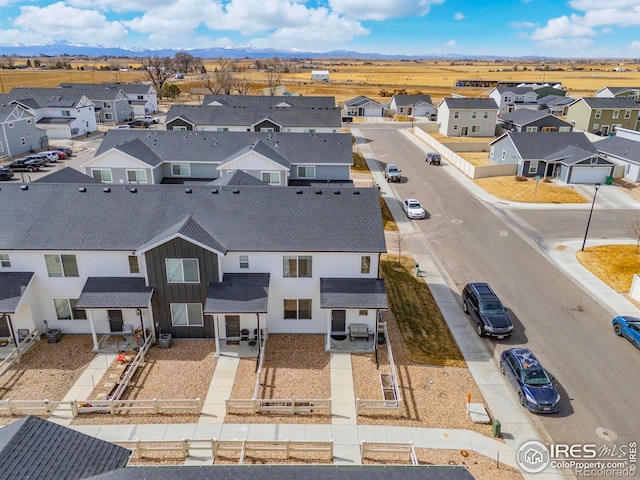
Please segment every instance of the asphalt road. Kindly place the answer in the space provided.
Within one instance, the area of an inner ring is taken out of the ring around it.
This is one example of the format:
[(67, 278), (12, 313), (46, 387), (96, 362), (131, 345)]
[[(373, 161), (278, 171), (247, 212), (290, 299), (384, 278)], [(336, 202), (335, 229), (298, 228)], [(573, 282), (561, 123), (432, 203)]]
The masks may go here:
[[(443, 270), (451, 288), (458, 296), (463, 286), (470, 281), (488, 281), (510, 310), (516, 332), (510, 340), (478, 339), (492, 351), (496, 363), (501, 350), (517, 345), (524, 345), (533, 350), (556, 381), (564, 400), (560, 414), (538, 417), (555, 443), (602, 443), (602, 438), (617, 439), (618, 444), (639, 440), (640, 414), (635, 407), (640, 397), (640, 385), (636, 377), (640, 369), (640, 354), (631, 344), (613, 335), (611, 325), (612, 313), (607, 311), (539, 252), (536, 246), (512, 219), (499, 209), (481, 203), (440, 167), (426, 165), (423, 151), (394, 129), (357, 125), (380, 163), (396, 163), (402, 171), (403, 182), (382, 185), (382, 189), (392, 189), (398, 199), (416, 197), (429, 213), (426, 220), (411, 221), (423, 236), (411, 236), (409, 248), (429, 248)], [(545, 235), (583, 237), (587, 212), (538, 211), (517, 213), (526, 218), (534, 233), (542, 239)], [(595, 219), (590, 230), (590, 239), (613, 227), (603, 218), (603, 223)], [(597, 429), (606, 428), (610, 436), (598, 436)]]

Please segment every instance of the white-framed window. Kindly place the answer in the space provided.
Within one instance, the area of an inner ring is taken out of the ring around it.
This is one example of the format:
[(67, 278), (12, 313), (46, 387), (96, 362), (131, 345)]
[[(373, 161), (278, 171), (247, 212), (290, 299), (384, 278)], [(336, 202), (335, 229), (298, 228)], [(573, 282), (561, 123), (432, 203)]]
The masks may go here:
[(275, 128), (271, 127), (261, 127), (259, 131), (262, 132), (268, 132), (273, 133), (275, 132)]
[(528, 173), (531, 174), (536, 174), (538, 170), (538, 161), (531, 161), (529, 164), (528, 169)]
[(280, 185), (280, 173), (276, 171), (264, 171), (266, 172), (261, 172), (261, 177), (262, 181), (269, 184), (270, 185)]
[(199, 266), (198, 259), (166, 258), (165, 262), (167, 278), (167, 283), (200, 283), (199, 270)]
[(78, 299), (54, 299), (56, 314), (58, 320), (87, 320), (86, 310), (76, 309)]
[(114, 120), (112, 119), (114, 118), (112, 113), (109, 113), (105, 112), (105, 120), (110, 121)]
[(65, 117), (69, 117), (71, 116), (71, 112), (68, 110), (62, 110), (61, 112), (61, 116)]
[(21, 137), (20, 140), (21, 146), (26, 146), (27, 142), (26, 143), (26, 139), (25, 137)]
[(617, 119), (619, 116), (619, 110), (614, 110), (612, 115), (612, 119)]
[(217, 127), (216, 131), (223, 132), (229, 131), (228, 127)]
[(595, 113), (595, 117), (593, 117), (597, 119), (601, 118), (602, 111), (600, 110), (596, 110)]
[(478, 112), (474, 111), (473, 110), (471, 118), (473, 119), (477, 118), (477, 113)]
[(110, 102), (104, 102), (103, 104), (104, 108), (108, 108), (111, 109), (112, 107), (112, 103)]
[(112, 181), (112, 174), (110, 169), (92, 169), (91, 171), (93, 178), (105, 183), (111, 183)]
[(198, 303), (170, 303), (172, 326), (203, 326), (204, 322), (203, 318), (202, 305)]
[(249, 256), (247, 255), (239, 255), (239, 268), (242, 269), (249, 269)]
[(593, 130), (595, 131), (599, 130), (600, 126), (600, 124), (596, 123), (594, 123), (593, 126)]
[(471, 131), (472, 133), (476, 133), (480, 132), (480, 126), (478, 125), (472, 125), (471, 127)]
[(186, 177), (190, 176), (190, 165), (188, 164), (171, 164), (171, 166), (172, 176), (181, 177)]
[(172, 127), (172, 130), (177, 131), (188, 131), (187, 126), (180, 125), (176, 125)]
[(129, 183), (147, 183), (147, 177), (145, 169), (134, 169), (132, 170), (126, 170), (128, 184)]
[(369, 256), (362, 256), (361, 259), (361, 274), (370, 274), (371, 268), (371, 257)]
[(626, 119), (630, 119), (631, 117), (631, 110), (625, 110), (625, 113), (624, 118)]
[(458, 117), (459, 119), (459, 111), (454, 111), (453, 114), (453, 118), (457, 119)]
[(501, 155), (501, 159), (503, 162), (506, 158), (506, 152), (507, 151), (503, 150)]
[(495, 148), (496, 147), (492, 146), (490, 147), (489, 158), (493, 159), (494, 158)]
[(559, 127), (559, 132), (564, 133), (570, 132), (571, 131), (571, 127), (565, 126), (563, 127)]
[(359, 310), (359, 316), (368, 316), (368, 310), (364, 309), (360, 309), (362, 310)]
[(129, 255), (128, 258), (129, 269), (131, 274), (138, 274), (140, 273), (139, 262), (138, 257), (134, 255)]
[(50, 277), (79, 277), (79, 273), (76, 256), (72, 254), (45, 254), (45, 262), (49, 278)]
[(312, 299), (284, 299), (283, 303), (284, 305), (284, 319), (299, 320), (310, 320), (312, 317)]
[(536, 132), (538, 131), (538, 127), (534, 126), (528, 126), (530, 127), (526, 127), (526, 132)]
[(9, 259), (9, 254), (0, 254), (0, 268), (10, 268), (11, 266), (10, 257)]
[(315, 166), (298, 166), (298, 178), (315, 178)]
[(142, 95), (137, 95), (137, 99), (140, 100), (144, 100), (144, 96)]
[(489, 112), (488, 111), (484, 111), (483, 113), (483, 117), (484, 119), (488, 119), (489, 115)]
[(312, 278), (312, 256), (283, 256), (283, 277), (288, 278)]

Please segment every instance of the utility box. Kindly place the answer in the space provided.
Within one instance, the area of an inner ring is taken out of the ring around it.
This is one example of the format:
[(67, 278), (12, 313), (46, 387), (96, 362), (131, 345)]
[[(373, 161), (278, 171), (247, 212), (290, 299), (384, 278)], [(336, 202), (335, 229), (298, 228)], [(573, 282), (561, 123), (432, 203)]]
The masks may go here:
[(48, 343), (58, 343), (61, 339), (62, 334), (60, 329), (49, 329), (46, 334)]
[(162, 349), (168, 349), (171, 347), (172, 341), (172, 334), (168, 334), (164, 333), (166, 334), (161, 334), (159, 337), (159, 347)]
[(500, 437), (502, 436), (501, 431), (501, 424), (499, 420), (497, 419), (493, 419), (492, 426), (492, 432), (494, 437)]

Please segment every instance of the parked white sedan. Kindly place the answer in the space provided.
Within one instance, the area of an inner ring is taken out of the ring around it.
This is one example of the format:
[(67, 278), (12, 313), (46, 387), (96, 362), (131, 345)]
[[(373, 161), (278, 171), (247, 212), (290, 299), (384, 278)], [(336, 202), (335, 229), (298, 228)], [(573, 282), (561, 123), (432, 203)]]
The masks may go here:
[(413, 219), (421, 219), (425, 218), (426, 214), (424, 209), (421, 205), (417, 199), (413, 199), (409, 198), (403, 200), (403, 209), (408, 218)]

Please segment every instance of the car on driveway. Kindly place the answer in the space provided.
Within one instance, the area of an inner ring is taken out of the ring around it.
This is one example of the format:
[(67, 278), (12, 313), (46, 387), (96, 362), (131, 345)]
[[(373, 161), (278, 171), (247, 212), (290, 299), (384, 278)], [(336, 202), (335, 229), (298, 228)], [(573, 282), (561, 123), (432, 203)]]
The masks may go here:
[(625, 337), (628, 340), (636, 347), (640, 349), (640, 318), (631, 316), (617, 316), (612, 321), (614, 332), (616, 335)]
[(540, 413), (557, 413), (560, 409), (561, 397), (553, 384), (551, 376), (547, 373), (531, 350), (519, 347), (505, 350), (500, 355), (500, 370), (506, 376), (518, 395), (519, 402), (531, 412)]
[(61, 147), (55, 146), (57, 147), (51, 147), (53, 151), (54, 150), (58, 150), (64, 152), (68, 157), (72, 156), (73, 152), (73, 151), (71, 148), (67, 147)]
[(10, 180), (14, 175), (13, 171), (8, 167), (0, 167), (0, 180)]
[(421, 205), (417, 199), (408, 198), (403, 200), (402, 206), (404, 211), (408, 218), (413, 219), (421, 219), (425, 218), (426, 214), (424, 209)]
[(39, 160), (29, 160), (22, 158), (24, 159), (19, 159), (15, 160), (9, 164), (5, 165), (5, 166), (14, 171), (25, 171), (32, 172), (39, 171), (41, 164)]
[(430, 165), (440, 165), (441, 163), (441, 155), (438, 153), (434, 152), (430, 152), (426, 154), (425, 161)]
[(127, 125), (132, 128), (147, 128), (149, 124), (149, 123), (146, 122), (140, 119), (135, 119), (135, 120), (128, 122)]
[(384, 171), (384, 175), (388, 182), (401, 182), (401, 172), (395, 164), (387, 164)]
[(500, 339), (511, 336), (513, 333), (514, 328), (504, 306), (495, 293), (487, 283), (469, 283), (464, 288), (462, 292), (463, 309), (476, 323), (476, 331), (479, 336), (488, 336)]

